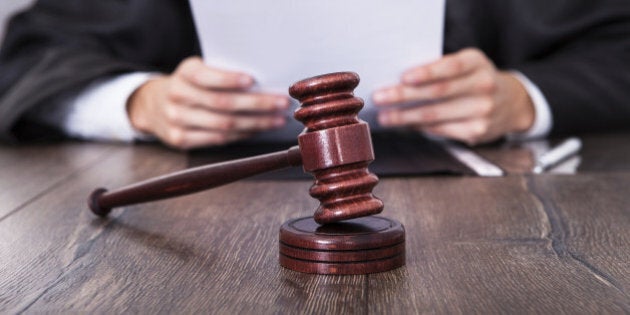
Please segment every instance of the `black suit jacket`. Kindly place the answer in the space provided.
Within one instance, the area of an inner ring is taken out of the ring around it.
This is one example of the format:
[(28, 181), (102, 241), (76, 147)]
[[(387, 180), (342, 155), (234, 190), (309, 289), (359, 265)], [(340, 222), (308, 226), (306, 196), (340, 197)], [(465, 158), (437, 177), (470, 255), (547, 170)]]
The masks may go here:
[[(445, 54), (467, 47), (478, 47), (488, 55), (499, 68), (519, 70), (537, 84), (549, 102), (554, 119), (553, 133), (561, 133), (629, 128), (630, 124), (630, 2), (626, 0), (474, 0), (447, 0), (444, 46)], [(46, 128), (36, 128), (24, 118), (24, 113), (34, 108), (45, 110), (46, 104), (67, 93), (76, 93), (95, 79), (132, 71), (154, 71), (171, 72), (183, 58), (200, 53), (188, 2), (181, 0), (128, 0), (124, 1), (40, 0), (32, 9), (13, 17), (0, 53), (0, 139), (11, 140), (38, 137)]]

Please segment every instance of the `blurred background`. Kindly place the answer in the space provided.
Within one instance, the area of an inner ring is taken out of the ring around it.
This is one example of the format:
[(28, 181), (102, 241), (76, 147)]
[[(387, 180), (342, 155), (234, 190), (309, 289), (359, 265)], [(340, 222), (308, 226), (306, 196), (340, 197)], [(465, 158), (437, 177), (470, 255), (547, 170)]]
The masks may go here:
[(33, 0), (0, 0), (0, 41), (4, 36), (5, 28), (8, 21), (9, 17), (17, 11), (21, 10), (25, 8), (35, 1)]

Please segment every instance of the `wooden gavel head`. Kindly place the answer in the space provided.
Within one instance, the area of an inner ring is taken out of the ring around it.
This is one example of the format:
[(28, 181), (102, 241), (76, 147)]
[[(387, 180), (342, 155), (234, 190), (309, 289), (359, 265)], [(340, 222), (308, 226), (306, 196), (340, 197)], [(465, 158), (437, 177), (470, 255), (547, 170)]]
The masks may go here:
[(353, 89), (358, 85), (359, 77), (354, 73), (343, 72), (318, 76), (295, 83), (290, 89), (290, 94), (301, 101), (302, 107), (296, 111), (295, 118), (306, 124), (306, 129), (298, 138), (299, 145), (284, 151), (194, 168), (150, 179), (112, 191), (102, 188), (95, 189), (87, 200), (92, 212), (99, 216), (107, 216), (112, 208), (184, 195), (212, 188), (264, 172), (291, 166), (303, 165), (305, 171), (312, 173), (315, 178), (315, 183), (310, 190), (311, 195), (320, 200), (321, 204), (314, 216), (316, 223), (324, 224), (380, 213), (383, 208), (382, 202), (370, 193), (378, 181), (378, 177), (368, 171), (367, 166), (374, 158), (371, 139), (368, 125), (356, 117), (364, 102), (353, 95)]
[(313, 77), (297, 82), (290, 87), (289, 94), (300, 102), (301, 106), (295, 113), (294, 117), (305, 125), (305, 130), (298, 138), (304, 171), (314, 174), (315, 182), (310, 189), (310, 195), (319, 200), (321, 204), (314, 214), (314, 219), (319, 225), (381, 213), (384, 204), (371, 193), (378, 181), (378, 177), (368, 171), (368, 165), (375, 159), (368, 124), (357, 117), (358, 113), (364, 105), (363, 100), (354, 96), (353, 91), (359, 83), (359, 76), (352, 72), (340, 72)]

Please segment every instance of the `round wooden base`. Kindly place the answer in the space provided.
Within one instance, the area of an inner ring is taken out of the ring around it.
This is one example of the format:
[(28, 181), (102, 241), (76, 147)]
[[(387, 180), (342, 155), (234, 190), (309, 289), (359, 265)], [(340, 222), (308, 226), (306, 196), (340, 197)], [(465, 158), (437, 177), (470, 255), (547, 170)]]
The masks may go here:
[(307, 217), (289, 220), (280, 227), (279, 261), (281, 266), (299, 272), (321, 274), (364, 274), (388, 271), (403, 266), (405, 262), (405, 229), (398, 221), (378, 216), (368, 216), (326, 225), (320, 225), (315, 222), (312, 217)]

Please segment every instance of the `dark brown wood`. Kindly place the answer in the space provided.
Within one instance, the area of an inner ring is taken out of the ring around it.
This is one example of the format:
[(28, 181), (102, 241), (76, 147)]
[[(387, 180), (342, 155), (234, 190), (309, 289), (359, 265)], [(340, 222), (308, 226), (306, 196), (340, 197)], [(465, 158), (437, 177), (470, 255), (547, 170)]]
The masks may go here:
[(387, 257), (382, 259), (366, 261), (340, 262), (318, 261), (308, 261), (295, 258), (281, 254), (279, 260), (281, 266), (298, 272), (325, 275), (354, 275), (380, 273), (402, 267), (405, 263), (405, 256), (403, 252), (402, 254)]
[(359, 75), (351, 72), (339, 72), (313, 77), (297, 82), (290, 87), (289, 94), (300, 101), (302, 106), (293, 115), (307, 127), (298, 139), (303, 158), (304, 169), (315, 176), (315, 183), (310, 190), (310, 194), (322, 202), (314, 215), (315, 221), (321, 224), (336, 222), (380, 213), (383, 209), (383, 203), (371, 193), (378, 182), (378, 177), (368, 171), (368, 165), (375, 159), (368, 125), (356, 116), (363, 106), (363, 100), (353, 95), (353, 91), (359, 83)]
[(313, 217), (291, 220), (282, 225), (279, 238), (280, 246), (279, 261), (281, 265), (291, 270), (308, 273), (345, 275), (383, 272), (405, 265), (404, 228), (397, 221), (379, 217), (368, 217), (383, 211), (383, 203), (371, 193), (378, 182), (378, 177), (368, 171), (368, 165), (375, 159), (368, 125), (356, 116), (363, 106), (363, 101), (352, 94), (359, 82), (358, 74), (348, 72), (340, 72), (313, 77), (297, 82), (290, 87), (289, 94), (300, 101), (302, 106), (295, 112), (295, 118), (303, 122), (307, 129), (298, 137), (304, 170), (314, 175), (315, 183), (310, 190), (310, 194), (321, 202)]
[[(405, 245), (404, 242), (394, 245), (382, 248), (357, 250), (353, 251), (318, 250), (310, 250), (286, 245), (281, 242), (280, 245), (280, 252), (281, 256), (289, 256), (301, 260), (322, 261), (345, 262), (351, 262), (383, 259), (399, 255), (404, 252)], [(400, 266), (404, 265), (404, 261), (403, 261)]]
[[(630, 196), (624, 193), (622, 182), (630, 184), (630, 173), (624, 175), (536, 176), (534, 188), (528, 177), (514, 176), (499, 178), (432, 178), (384, 181), (377, 192), (382, 196), (390, 213), (395, 213), (407, 229), (407, 265), (391, 272), (370, 275), (368, 288), (373, 313), (404, 313), (412, 309), (418, 312), (453, 313), (569, 313), (582, 314), (605, 313), (627, 313), (630, 309), (630, 300), (627, 289), (630, 285), (629, 271), (630, 246), (625, 245), (630, 238), (630, 223), (627, 210), (630, 206)], [(550, 206), (568, 211), (567, 215), (557, 219), (547, 210)], [(569, 249), (574, 242), (588, 240), (589, 245), (577, 250)], [(599, 264), (579, 262), (584, 257), (593, 257)], [(415, 211), (405, 212), (396, 210), (414, 207)], [(551, 196), (546, 190), (555, 186)], [(546, 186), (538, 186), (540, 181), (546, 182)]]
[(33, 199), (46, 192), (58, 185), (62, 185), (70, 178), (77, 175), (88, 165), (103, 158), (111, 150), (113, 146), (70, 143), (62, 144), (43, 144), (35, 146), (0, 146), (0, 195), (0, 220), (18, 210)]
[(186, 155), (157, 147), (122, 148), (100, 161), (29, 204), (0, 225), (0, 314), (53, 312), (66, 313), (199, 313), (227, 314), (272, 313), (281, 314), (301, 312), (328, 314), (367, 312), (363, 297), (363, 276), (319, 277), (286, 270), (278, 265), (277, 240), (278, 226), (290, 217), (309, 215), (318, 202), (304, 193), (312, 183), (308, 181), (271, 182), (267, 181), (242, 181), (197, 194), (138, 206), (124, 207), (113, 211), (108, 218), (98, 218), (85, 211), (84, 197), (95, 184), (117, 185), (178, 170), (186, 166)]
[(290, 94), (302, 102), (302, 108), (295, 112), (295, 117), (306, 125), (306, 130), (298, 137), (299, 147), (266, 155), (194, 168), (148, 180), (109, 192), (104, 188), (96, 188), (88, 198), (88, 204), (93, 213), (99, 216), (106, 216), (114, 207), (164, 199), (198, 192), (258, 174), (291, 166), (303, 165), (305, 171), (312, 172), (316, 180), (310, 191), (312, 196), (319, 199), (321, 203), (314, 216), (316, 221), (321, 224), (330, 223), (380, 213), (384, 204), (371, 193), (378, 180), (376, 176), (368, 171), (367, 165), (375, 159), (368, 124), (358, 119), (357, 114), (363, 106), (363, 101), (353, 96), (353, 89), (358, 85), (359, 79), (357, 74), (349, 72), (340, 72), (310, 78), (296, 83), (290, 87)]
[(399, 222), (383, 217), (369, 216), (321, 226), (314, 221), (312, 217), (307, 217), (290, 220), (283, 224), (280, 229), (279, 240), (280, 249), (279, 258), (280, 265), (291, 270), (308, 273), (345, 275), (350, 274), (364, 274), (388, 271), (403, 266), (405, 262), (404, 228)]
[(343, 251), (381, 248), (403, 243), (405, 234), (403, 226), (397, 221), (387, 218), (379, 216), (371, 216), (352, 219), (346, 221), (324, 225), (319, 225), (310, 217), (299, 218), (290, 220), (284, 223), (280, 230), (280, 242), (287, 245), (299, 248), (328, 251), (334, 250)]
[[(44, 193), (29, 199), (18, 211), (0, 221), (0, 313), (17, 313), (30, 308), (50, 289), (73, 282), (74, 272), (84, 270), (87, 265), (98, 264), (106, 255), (93, 259), (89, 258), (92, 244), (97, 243), (108, 232), (111, 222), (96, 218), (85, 210), (85, 196), (96, 183), (111, 185), (118, 185), (166, 172), (171, 172), (185, 167), (186, 157), (160, 147), (107, 145), (84, 144), (69, 148), (65, 145), (56, 146), (58, 151), (42, 148), (38, 151), (35, 147), (23, 147), (35, 155), (46, 155), (51, 158), (64, 155), (69, 151), (74, 151), (77, 157), (68, 156), (64, 159), (54, 159), (59, 163), (77, 171), (67, 174), (67, 179), (57, 185), (52, 186)], [(51, 307), (45, 307), (48, 311), (77, 308), (85, 306), (85, 302), (74, 301), (74, 305)], [(39, 169), (50, 164), (42, 158), (41, 162), (20, 167), (26, 174), (28, 168)], [(19, 184), (21, 179), (1, 177), (3, 182)], [(115, 221), (123, 212), (114, 212), (111, 217)], [(83, 159), (89, 156), (99, 156), (88, 161)], [(0, 150), (0, 155), (5, 155), (6, 150)], [(104, 270), (102, 275), (112, 274)], [(85, 297), (77, 293), (76, 298)]]
[(288, 150), (258, 156), (193, 168), (150, 179), (109, 192), (104, 188), (96, 188), (88, 198), (88, 204), (93, 213), (99, 216), (107, 216), (114, 207), (158, 200), (189, 194), (216, 187), (261, 173), (293, 166), (301, 165), (300, 149), (296, 146)]
[[(619, 168), (621, 159), (609, 169), (566, 176), (546, 174), (533, 176), (516, 175), (497, 178), (441, 176), (382, 179), (374, 191), (387, 204), (387, 213), (406, 227), (406, 265), (392, 271), (367, 275), (323, 276), (295, 272), (278, 266), (278, 227), (288, 219), (310, 215), (319, 202), (304, 193), (313, 182), (305, 181), (241, 181), (197, 194), (139, 206), (123, 207), (112, 212), (108, 218), (98, 218), (85, 211), (85, 197), (95, 185), (117, 186), (186, 168), (186, 155), (156, 146), (83, 145), (71, 148), (59, 144), (57, 153), (54, 147), (27, 146), (19, 149), (31, 163), (14, 163), (15, 170), (0, 173), (0, 183), (15, 193), (10, 201), (21, 208), (0, 221), (0, 313), (90, 313), (341, 314), (467, 313), (620, 314), (630, 313), (630, 272), (629, 171)], [(46, 184), (44, 174), (63, 174), (45, 158), (47, 156), (71, 171), (57, 185), (44, 185), (36, 195), (19, 193), (20, 184), (32, 192), (37, 191), (25, 179), (5, 174), (29, 174)], [(0, 160), (12, 160), (18, 150), (1, 148)], [(603, 143), (609, 143), (613, 152), (624, 144), (601, 134)]]

